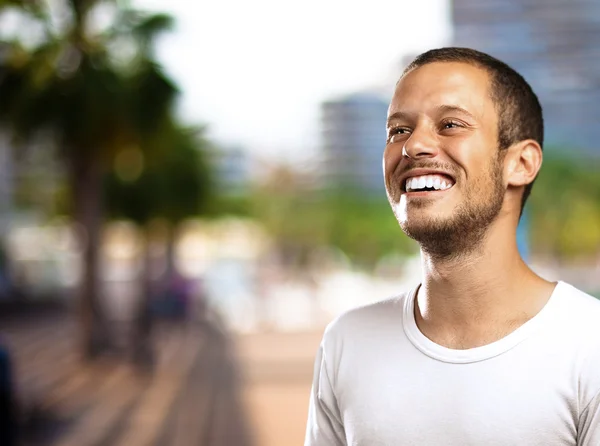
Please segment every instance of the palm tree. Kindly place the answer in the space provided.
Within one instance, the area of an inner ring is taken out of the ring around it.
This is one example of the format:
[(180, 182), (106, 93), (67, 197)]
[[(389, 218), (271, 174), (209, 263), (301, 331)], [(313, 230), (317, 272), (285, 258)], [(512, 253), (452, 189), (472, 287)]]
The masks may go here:
[[(16, 143), (26, 144), (36, 138), (49, 138), (58, 150), (68, 172), (71, 197), (71, 214), (82, 230), (83, 275), (79, 292), (83, 354), (92, 358), (108, 345), (108, 332), (99, 299), (99, 248), (103, 215), (102, 187), (104, 174), (114, 155), (124, 147), (137, 147), (142, 139), (159, 130), (170, 115), (177, 92), (176, 86), (164, 73), (154, 59), (153, 43), (160, 32), (169, 28), (172, 19), (165, 15), (150, 15), (132, 9), (118, 1), (82, 0), (65, 0), (61, 3), (44, 0), (0, 0), (0, 22), (11, 26), (15, 31), (0, 42), (0, 123), (14, 135)], [(103, 20), (111, 25), (102, 26)]]
[(145, 244), (143, 252), (143, 266), (140, 278), (140, 292), (134, 329), (134, 352), (136, 360), (145, 365), (151, 365), (153, 356), (150, 341), (152, 319), (149, 313), (150, 299), (153, 294), (149, 276), (149, 245), (152, 229), (152, 223), (158, 220), (167, 223), (166, 270), (163, 276), (162, 285), (169, 283), (175, 272), (174, 255), (175, 228), (185, 219), (205, 212), (210, 198), (212, 184), (207, 155), (207, 142), (203, 137), (203, 129), (185, 128), (175, 123), (164, 127), (162, 134), (144, 142), (146, 151), (156, 154), (145, 162), (140, 152), (136, 153), (129, 150), (121, 154), (123, 158), (128, 157), (131, 162), (119, 165), (105, 177), (107, 208), (112, 217), (130, 220), (138, 224), (145, 232)]

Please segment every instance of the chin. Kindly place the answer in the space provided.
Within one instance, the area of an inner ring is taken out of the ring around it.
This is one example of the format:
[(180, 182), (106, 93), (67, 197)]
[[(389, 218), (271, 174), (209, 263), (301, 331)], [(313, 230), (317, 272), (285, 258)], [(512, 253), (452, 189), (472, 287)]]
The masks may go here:
[(409, 236), (419, 242), (423, 237), (428, 238), (446, 230), (448, 223), (443, 220), (438, 219), (432, 220), (432, 219), (407, 218), (399, 220), (400, 228)]
[(419, 242), (433, 238), (436, 239), (448, 237), (451, 233), (458, 232), (462, 233), (460, 214), (456, 209), (451, 210), (443, 209), (439, 207), (419, 206), (413, 206), (412, 203), (408, 208), (404, 207), (400, 213), (396, 214), (401, 229), (410, 237)]
[(399, 206), (399, 211), (396, 215), (401, 228), (410, 237), (419, 243), (422, 250), (440, 258), (448, 258), (474, 251), (483, 239), (487, 230), (499, 214), (502, 204), (502, 194), (484, 204), (475, 204), (459, 206), (448, 210), (448, 206), (418, 207), (412, 206)]
[(431, 255), (441, 259), (448, 259), (453, 257), (460, 253), (468, 252), (470, 248), (476, 242), (476, 238), (473, 233), (468, 237), (460, 230), (452, 219), (412, 218), (408, 218), (399, 221), (401, 228), (406, 235), (417, 242), (420, 246), (421, 250)]

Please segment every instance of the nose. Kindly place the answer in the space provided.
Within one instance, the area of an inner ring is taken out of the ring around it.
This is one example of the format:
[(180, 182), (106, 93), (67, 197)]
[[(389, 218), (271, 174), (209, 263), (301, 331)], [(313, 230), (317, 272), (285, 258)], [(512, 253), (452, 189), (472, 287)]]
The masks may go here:
[(422, 129), (415, 128), (412, 133), (403, 146), (402, 153), (403, 157), (410, 158), (414, 160), (425, 158), (431, 158), (436, 156), (438, 152), (436, 141), (434, 137), (428, 133), (426, 129), (420, 128)]

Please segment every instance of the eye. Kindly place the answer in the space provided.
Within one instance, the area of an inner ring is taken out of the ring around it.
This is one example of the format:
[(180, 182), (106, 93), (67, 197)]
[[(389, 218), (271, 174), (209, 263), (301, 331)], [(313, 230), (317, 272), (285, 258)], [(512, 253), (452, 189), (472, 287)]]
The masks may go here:
[(394, 140), (410, 133), (410, 129), (406, 127), (402, 127), (398, 126), (397, 127), (393, 127), (389, 129), (388, 134), (388, 141), (390, 142), (394, 142)]
[(443, 121), (441, 125), (442, 130), (452, 129), (456, 128), (460, 128), (464, 126), (459, 123), (459, 122), (452, 120), (445, 120), (447, 121)]

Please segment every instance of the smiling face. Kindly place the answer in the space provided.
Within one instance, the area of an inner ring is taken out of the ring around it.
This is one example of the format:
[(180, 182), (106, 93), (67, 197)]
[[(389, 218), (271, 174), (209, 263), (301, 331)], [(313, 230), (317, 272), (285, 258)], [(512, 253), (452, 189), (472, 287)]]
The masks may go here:
[(434, 62), (415, 69), (404, 76), (398, 84), (389, 109), (387, 128), (388, 138), (384, 156), (384, 174), (388, 198), (402, 229), (421, 244), (423, 249), (433, 254), (445, 257), (460, 254), (477, 246), (501, 210), (506, 189), (503, 183), (503, 168), (504, 152), (498, 149), (498, 114), (490, 93), (490, 82), (488, 72), (470, 64), (453, 62)]

